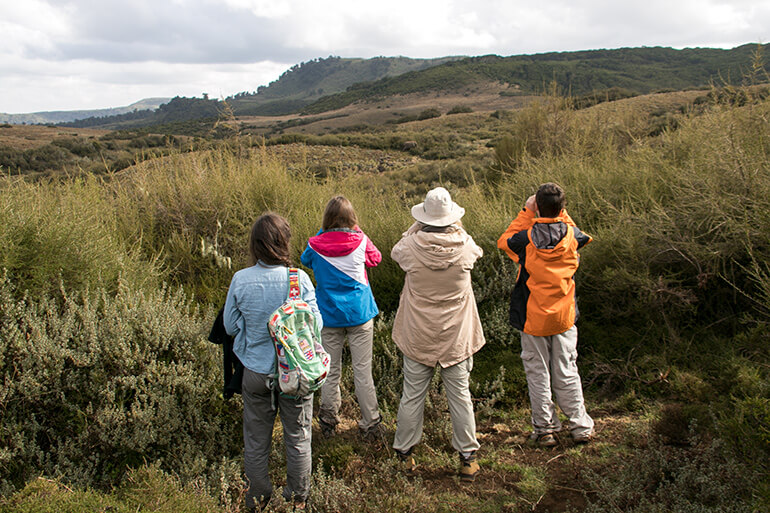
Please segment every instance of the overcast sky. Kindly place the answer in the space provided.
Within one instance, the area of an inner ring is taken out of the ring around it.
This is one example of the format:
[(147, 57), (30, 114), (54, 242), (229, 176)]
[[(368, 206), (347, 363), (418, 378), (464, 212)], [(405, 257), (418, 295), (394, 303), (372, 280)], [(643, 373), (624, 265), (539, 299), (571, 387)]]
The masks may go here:
[(731, 48), (745, 43), (770, 42), (770, 0), (465, 0), (331, 0), (0, 0), (0, 112), (13, 113), (119, 107), (147, 97), (200, 96), (205, 92), (217, 98), (267, 85), (293, 64), (331, 55), (346, 57), (403, 56), (423, 58), (451, 55), (507, 55), (604, 48), (651, 46)]

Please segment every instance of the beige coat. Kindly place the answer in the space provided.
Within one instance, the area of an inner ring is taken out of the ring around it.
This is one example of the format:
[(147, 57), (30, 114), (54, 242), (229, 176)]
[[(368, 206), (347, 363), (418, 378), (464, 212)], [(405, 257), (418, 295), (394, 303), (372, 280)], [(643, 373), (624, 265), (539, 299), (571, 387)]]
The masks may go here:
[(471, 282), (471, 271), (475, 262), (483, 253), (470, 236), (460, 227), (446, 233), (420, 231), (420, 225), (416, 222), (392, 249), (391, 256), (406, 273), (405, 281), (392, 331), (392, 338), (401, 351), (411, 359), (428, 366), (434, 366), (438, 363), (445, 368), (466, 360), (481, 348), (485, 343)]

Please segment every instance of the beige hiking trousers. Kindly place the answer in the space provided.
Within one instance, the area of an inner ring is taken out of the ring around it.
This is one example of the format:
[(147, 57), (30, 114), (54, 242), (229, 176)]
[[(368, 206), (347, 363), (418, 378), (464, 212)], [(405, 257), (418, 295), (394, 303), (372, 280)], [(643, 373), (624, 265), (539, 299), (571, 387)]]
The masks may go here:
[(593, 433), (594, 422), (585, 409), (581, 382), (577, 366), (577, 327), (573, 325), (569, 330), (560, 334), (542, 337), (521, 333), (522, 358), (527, 380), (532, 412), (532, 424), (537, 435), (560, 431), (562, 426), (557, 414), (552, 395), (569, 421), (568, 427), (573, 436), (588, 435)]
[(334, 328), (326, 327), (322, 328), (322, 343), (324, 348), (330, 356), (330, 367), (328, 375), (321, 391), (321, 402), (319, 414), (319, 418), (330, 425), (337, 425), (339, 421), (339, 411), (341, 404), (341, 394), (339, 385), (341, 377), (342, 354), (346, 336), (350, 348), (356, 397), (362, 417), (358, 424), (360, 429), (365, 431), (381, 421), (372, 372), (373, 319), (359, 326)]
[[(403, 370), (404, 378), (403, 391), (398, 411), (397, 428), (393, 445), (394, 449), (404, 454), (422, 440), (425, 398), (435, 371), (435, 367), (426, 366), (403, 355)], [(480, 446), (476, 436), (476, 426), (469, 385), (469, 379), (473, 364), (473, 357), (469, 358), (449, 367), (441, 368), (441, 375), (448, 402), (453, 433), (451, 446), (458, 451), (465, 453), (476, 451)]]

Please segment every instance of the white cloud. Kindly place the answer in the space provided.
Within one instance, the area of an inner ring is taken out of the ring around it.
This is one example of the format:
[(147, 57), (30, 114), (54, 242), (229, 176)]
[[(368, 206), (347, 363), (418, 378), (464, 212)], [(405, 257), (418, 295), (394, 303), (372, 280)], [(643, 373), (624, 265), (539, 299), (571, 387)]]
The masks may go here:
[(517, 54), (631, 46), (709, 46), (730, 47), (749, 42), (770, 42), (770, 0), (652, 0), (619, 2), (615, 0), (553, 0), (537, 2), (518, 0), (439, 0), (372, 2), (353, 0), (13, 0), (0, 1), (0, 111), (15, 112), (56, 108), (64, 109), (113, 106), (149, 96), (199, 95), (204, 91), (215, 97), (263, 86), (293, 64), (321, 56), (366, 57), (381, 55), (404, 55), (412, 57), (435, 57), (447, 55)]
[(276, 79), (289, 65), (282, 63), (267, 62), (234, 65), (176, 64), (149, 62), (128, 66), (118, 63), (98, 63), (84, 60), (62, 63), (26, 63), (17, 67), (19, 73), (9, 73), (0, 65), (0, 90), (5, 91), (0, 101), (0, 112), (19, 113), (54, 110), (70, 110), (93, 109), (128, 105), (140, 99), (148, 97), (200, 96), (205, 92), (213, 98), (225, 97), (243, 91), (253, 91), (260, 85)]

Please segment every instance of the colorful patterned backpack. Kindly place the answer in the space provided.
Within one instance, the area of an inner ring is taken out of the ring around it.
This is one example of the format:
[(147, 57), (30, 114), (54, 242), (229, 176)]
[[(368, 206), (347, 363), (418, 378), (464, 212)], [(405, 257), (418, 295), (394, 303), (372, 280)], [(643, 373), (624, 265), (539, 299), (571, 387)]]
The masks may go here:
[(302, 300), (298, 268), (288, 268), (289, 290), (286, 301), (273, 312), (268, 322), (268, 329), (275, 344), (277, 359), (277, 379), (281, 393), (288, 396), (303, 397), (320, 388), (326, 379), (329, 370), (330, 358), (321, 345), (321, 333), (314, 313), (306, 302)]

